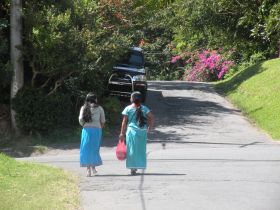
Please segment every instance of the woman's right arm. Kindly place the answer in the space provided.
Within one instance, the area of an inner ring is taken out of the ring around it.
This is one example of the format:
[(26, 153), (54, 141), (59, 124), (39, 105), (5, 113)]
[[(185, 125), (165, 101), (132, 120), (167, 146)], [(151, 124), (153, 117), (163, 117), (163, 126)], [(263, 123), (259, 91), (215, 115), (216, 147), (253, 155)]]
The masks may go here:
[(104, 110), (100, 105), (100, 112), (101, 110), (100, 116), (100, 120), (101, 128), (103, 128), (106, 120), (105, 119), (105, 114)]
[(154, 117), (152, 113), (150, 111), (147, 115), (148, 127), (148, 132), (150, 132), (153, 127), (154, 123)]
[(122, 142), (123, 141), (125, 140), (125, 135), (126, 129), (127, 127), (128, 117), (129, 116), (125, 115), (124, 114), (122, 122), (120, 135), (119, 138)]
[(82, 127), (85, 123), (83, 119), (83, 113), (84, 107), (82, 106), (80, 110), (79, 118), (79, 122)]

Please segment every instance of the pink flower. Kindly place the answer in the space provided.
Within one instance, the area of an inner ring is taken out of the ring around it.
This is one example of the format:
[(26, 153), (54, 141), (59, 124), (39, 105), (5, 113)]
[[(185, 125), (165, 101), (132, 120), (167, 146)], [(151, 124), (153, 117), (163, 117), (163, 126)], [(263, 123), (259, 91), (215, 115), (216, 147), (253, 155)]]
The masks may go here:
[(233, 61), (224, 61), (222, 64), (221, 69), (218, 75), (218, 79), (224, 78), (223, 77), (225, 74), (230, 68), (231, 67), (235, 64), (234, 63)]
[(172, 56), (171, 63), (174, 64), (179, 60), (182, 58), (180, 57), (182, 56), (178, 55), (173, 57)]
[(185, 64), (188, 64), (190, 68), (189, 64), (193, 64), (192, 65), (190, 70), (186, 70), (186, 79), (194, 81), (209, 81), (215, 79), (222, 79), (223, 77), (226, 73), (234, 64), (234, 62), (232, 61), (227, 60), (223, 60), (223, 56), (218, 53), (221, 53), (220, 49), (218, 50), (204, 50), (198, 53), (193, 53), (195, 54), (191, 55), (189, 59), (185, 61)]

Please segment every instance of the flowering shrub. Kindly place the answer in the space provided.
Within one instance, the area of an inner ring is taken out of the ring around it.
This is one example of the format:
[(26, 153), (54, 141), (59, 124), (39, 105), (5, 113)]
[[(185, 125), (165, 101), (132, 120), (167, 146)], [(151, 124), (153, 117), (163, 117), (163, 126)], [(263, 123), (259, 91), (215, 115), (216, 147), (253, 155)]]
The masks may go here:
[[(184, 60), (185, 72), (183, 79), (191, 81), (214, 81), (223, 79), (225, 74), (235, 65), (234, 61), (225, 59), (226, 54), (222, 55), (221, 52), (214, 50), (204, 50), (197, 53), (192, 53), (186, 52), (180, 55), (172, 57), (171, 63), (174, 64), (180, 60)], [(232, 53), (231, 51), (228, 53)]]
[(174, 64), (181, 59), (181, 56), (179, 55), (175, 56), (173, 56), (171, 60), (171, 63)]

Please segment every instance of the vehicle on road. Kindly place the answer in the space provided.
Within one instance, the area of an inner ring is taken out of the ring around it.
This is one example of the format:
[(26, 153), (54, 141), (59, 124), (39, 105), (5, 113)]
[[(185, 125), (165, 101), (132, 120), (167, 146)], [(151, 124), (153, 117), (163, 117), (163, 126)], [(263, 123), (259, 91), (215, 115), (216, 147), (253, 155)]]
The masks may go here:
[(108, 84), (108, 88), (110, 95), (125, 97), (130, 97), (131, 93), (135, 91), (141, 92), (143, 97), (143, 101), (145, 101), (147, 90), (147, 85), (146, 72), (144, 64), (144, 54), (142, 49), (137, 47), (130, 48), (128, 53), (123, 60), (113, 67), (113, 71), (109, 79)]

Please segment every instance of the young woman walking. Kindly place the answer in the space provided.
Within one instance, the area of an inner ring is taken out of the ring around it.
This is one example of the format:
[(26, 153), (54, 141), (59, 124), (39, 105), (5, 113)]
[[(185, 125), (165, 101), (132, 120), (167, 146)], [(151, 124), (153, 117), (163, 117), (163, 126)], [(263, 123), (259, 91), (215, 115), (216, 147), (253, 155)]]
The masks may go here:
[(85, 104), (81, 107), (79, 117), (79, 122), (83, 127), (81, 136), (80, 153), (80, 167), (87, 167), (87, 176), (91, 176), (92, 174), (96, 174), (97, 172), (95, 167), (102, 165), (102, 161), (100, 155), (100, 150), (102, 133), (102, 129), (104, 125), (105, 121), (105, 116), (103, 108), (97, 104), (97, 98), (94, 93), (90, 92), (86, 97)]
[(126, 141), (127, 152), (126, 163), (126, 167), (131, 170), (131, 175), (136, 175), (137, 169), (146, 169), (146, 153), (147, 133), (152, 129), (154, 120), (153, 121), (153, 116), (149, 108), (141, 104), (142, 96), (140, 92), (133, 92), (131, 96), (131, 105), (127, 106), (123, 111), (123, 118), (120, 135), (119, 137), (121, 141)]

